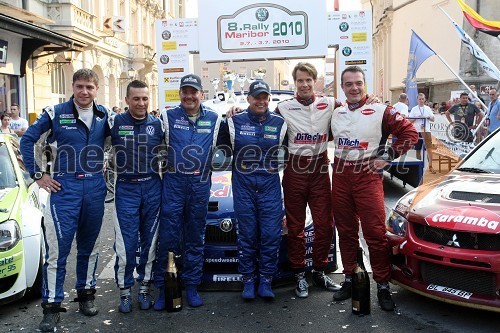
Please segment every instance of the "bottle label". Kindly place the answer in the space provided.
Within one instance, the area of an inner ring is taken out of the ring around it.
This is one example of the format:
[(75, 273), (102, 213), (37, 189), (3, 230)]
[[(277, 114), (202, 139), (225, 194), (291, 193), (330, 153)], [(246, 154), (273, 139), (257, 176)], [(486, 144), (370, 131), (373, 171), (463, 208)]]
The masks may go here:
[(176, 309), (181, 308), (182, 306), (182, 299), (180, 298), (175, 298), (177, 299), (173, 299), (172, 304), (173, 302), (173, 308)]
[(360, 302), (356, 300), (352, 300), (352, 310), (356, 311), (360, 311)]

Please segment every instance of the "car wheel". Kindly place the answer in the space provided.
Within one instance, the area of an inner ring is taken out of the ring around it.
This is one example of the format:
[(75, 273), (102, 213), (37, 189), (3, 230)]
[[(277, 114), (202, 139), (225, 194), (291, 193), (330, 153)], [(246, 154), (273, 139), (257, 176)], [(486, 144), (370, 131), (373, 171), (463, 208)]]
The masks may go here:
[(41, 297), (42, 295), (43, 270), (45, 251), (45, 244), (43, 230), (41, 229), (40, 231), (42, 236), (40, 249), (39, 264), (37, 274), (34, 282), (32, 287), (27, 291), (26, 295), (28, 298), (37, 299)]

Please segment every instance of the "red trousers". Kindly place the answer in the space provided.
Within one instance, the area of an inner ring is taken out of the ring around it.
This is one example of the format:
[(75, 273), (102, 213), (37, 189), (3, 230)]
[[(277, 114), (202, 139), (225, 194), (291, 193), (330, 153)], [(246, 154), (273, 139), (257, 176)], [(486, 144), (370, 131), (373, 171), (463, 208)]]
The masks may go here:
[(352, 275), (357, 261), (357, 250), (359, 246), (359, 223), (363, 232), (363, 236), (369, 248), (370, 260), (373, 271), (373, 277), (376, 282), (389, 281), (391, 273), (389, 247), (385, 232), (385, 211), (382, 174), (370, 174), (363, 172), (359, 166), (338, 165), (336, 161), (332, 178), (332, 205), (335, 222), (339, 237), (339, 246), (344, 269), (343, 274)]
[(305, 269), (305, 245), (304, 232), (306, 216), (306, 208), (308, 203), (312, 214), (314, 230), (313, 252), (312, 256), (314, 269), (324, 269), (328, 263), (328, 256), (333, 238), (333, 220), (331, 210), (331, 186), (328, 169), (329, 162), (326, 153), (311, 157), (300, 157), (291, 155), (287, 166), (284, 172), (283, 181), (284, 199), (288, 232), (288, 257), (292, 269), (299, 271)]

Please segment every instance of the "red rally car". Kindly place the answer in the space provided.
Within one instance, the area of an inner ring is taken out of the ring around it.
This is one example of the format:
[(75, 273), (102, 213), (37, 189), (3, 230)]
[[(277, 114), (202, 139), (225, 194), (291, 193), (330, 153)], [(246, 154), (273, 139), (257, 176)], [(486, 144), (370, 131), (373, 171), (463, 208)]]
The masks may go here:
[(392, 250), (393, 282), (411, 291), (437, 300), (469, 307), (500, 312), (500, 128), (494, 132), (464, 158), (453, 172), (435, 184), (423, 185), (408, 193), (399, 200), (386, 221), (387, 234)]

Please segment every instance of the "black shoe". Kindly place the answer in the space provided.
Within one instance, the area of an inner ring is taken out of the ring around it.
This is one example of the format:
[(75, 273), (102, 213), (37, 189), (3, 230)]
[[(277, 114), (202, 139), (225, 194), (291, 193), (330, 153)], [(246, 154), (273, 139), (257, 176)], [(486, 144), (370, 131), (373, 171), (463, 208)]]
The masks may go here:
[(312, 277), (314, 285), (321, 287), (329, 291), (338, 291), (341, 289), (341, 285), (334, 283), (334, 281), (327, 275), (322, 271), (317, 271), (313, 270)]
[(84, 290), (79, 290), (77, 291), (77, 295), (78, 297), (74, 299), (75, 302), (79, 302), (79, 306), (80, 312), (84, 314), (86, 316), (94, 316), (98, 314), (98, 310), (95, 306), (94, 303), (95, 297), (94, 295), (96, 291), (95, 289), (86, 289)]
[(44, 316), (42, 320), (39, 325), (40, 332), (55, 332), (57, 324), (60, 320), (60, 312), (66, 312), (66, 309), (60, 307), (60, 303), (42, 303), (43, 312)]
[(345, 300), (351, 298), (352, 290), (352, 282), (344, 281), (341, 285), (341, 289), (333, 293), (333, 300), (336, 301), (340, 301)]
[(393, 311), (395, 307), (395, 304), (392, 298), (390, 290), (386, 288), (380, 288), (377, 293), (378, 301), (380, 306), (382, 310), (387, 311)]
[(295, 293), (297, 297), (302, 298), (307, 298), (308, 296), (308, 288), (309, 286), (306, 280), (304, 271), (299, 273), (295, 274), (296, 280), (297, 278), (296, 284)]

